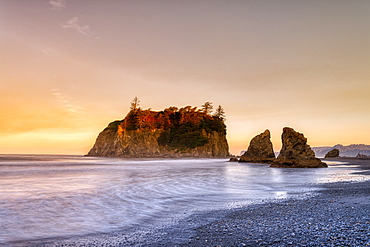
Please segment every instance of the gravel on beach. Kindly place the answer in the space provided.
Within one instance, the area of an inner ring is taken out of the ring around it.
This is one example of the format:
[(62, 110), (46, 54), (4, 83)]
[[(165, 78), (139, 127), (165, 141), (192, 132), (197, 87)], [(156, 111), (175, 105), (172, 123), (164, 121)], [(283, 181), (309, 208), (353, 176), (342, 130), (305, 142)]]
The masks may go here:
[(231, 213), (224, 218), (198, 228), (194, 237), (190, 238), (188, 243), (181, 246), (370, 246), (370, 191), (368, 182), (363, 183), (349, 184), (344, 183), (327, 185), (327, 189), (315, 197), (303, 200), (291, 200), (252, 206)]
[[(147, 228), (147, 230), (135, 230), (128, 232), (121, 232), (106, 234), (97, 234), (80, 237), (75, 237), (64, 239), (53, 239), (40, 242), (14, 244), (14, 246), (105, 246), (196, 246), (234, 246), (238, 247), (247, 246), (370, 246), (370, 180), (361, 182), (342, 182), (314, 185), (324, 189), (315, 192), (313, 197), (299, 199), (295, 198), (251, 205), (229, 210), (218, 210), (195, 213), (168, 226)], [(368, 173), (367, 168), (363, 173)]]

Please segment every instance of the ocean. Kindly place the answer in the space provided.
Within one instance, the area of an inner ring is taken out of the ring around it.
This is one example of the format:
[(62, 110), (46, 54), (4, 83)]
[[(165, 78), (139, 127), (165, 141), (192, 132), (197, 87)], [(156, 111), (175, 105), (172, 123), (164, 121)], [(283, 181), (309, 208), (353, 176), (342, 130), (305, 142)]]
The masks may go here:
[(329, 162), (329, 168), (315, 169), (291, 169), (271, 168), (267, 165), (229, 162), (225, 159), (130, 159), (60, 155), (0, 155), (0, 244), (6, 244), (15, 241), (30, 241), (43, 239), (122, 231), (146, 225), (162, 225), (199, 211), (235, 208), (250, 204), (293, 197), (304, 198), (311, 196), (320, 188), (320, 184), (339, 181), (361, 181), (369, 178), (356, 172), (358, 167), (338, 162)]

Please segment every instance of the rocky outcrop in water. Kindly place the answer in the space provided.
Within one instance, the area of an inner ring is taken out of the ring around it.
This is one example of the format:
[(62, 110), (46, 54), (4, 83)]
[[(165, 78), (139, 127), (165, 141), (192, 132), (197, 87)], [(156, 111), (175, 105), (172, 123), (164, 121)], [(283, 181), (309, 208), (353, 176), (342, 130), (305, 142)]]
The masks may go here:
[(229, 162), (237, 162), (240, 160), (236, 157), (231, 157), (229, 160)]
[(330, 151), (325, 155), (325, 158), (335, 158), (339, 157), (339, 153), (340, 153), (338, 149), (334, 149)]
[(330, 147), (312, 147), (312, 149), (315, 153), (317, 157), (324, 157), (326, 153), (333, 149), (338, 149), (342, 157), (355, 157), (359, 153), (367, 155), (370, 155), (370, 145), (362, 144), (353, 144), (346, 146), (340, 145), (342, 144), (337, 144), (337, 145)]
[(271, 167), (294, 168), (318, 168), (327, 167), (327, 164), (323, 162), (319, 159), (315, 157), (315, 153), (313, 151), (307, 143), (307, 138), (305, 138), (303, 134), (295, 131), (291, 128), (285, 127), (282, 134), (282, 148), (278, 157), (272, 163)]
[(363, 154), (359, 153), (358, 154), (356, 157), (357, 158), (370, 158), (370, 156), (368, 155)]
[(229, 157), (229, 148), (226, 136), (226, 128), (222, 116), (218, 115), (211, 115), (203, 110), (198, 110), (189, 106), (182, 108), (171, 107), (159, 112), (148, 110), (132, 109), (123, 120), (115, 121), (111, 123), (99, 134), (94, 145), (86, 156), (130, 157), (138, 158), (191, 157), (203, 158), (214, 157)]
[(275, 160), (275, 156), (272, 143), (270, 139), (270, 132), (269, 130), (265, 130), (264, 132), (254, 137), (250, 142), (250, 144), (247, 151), (240, 157), (239, 162), (260, 163), (271, 163)]

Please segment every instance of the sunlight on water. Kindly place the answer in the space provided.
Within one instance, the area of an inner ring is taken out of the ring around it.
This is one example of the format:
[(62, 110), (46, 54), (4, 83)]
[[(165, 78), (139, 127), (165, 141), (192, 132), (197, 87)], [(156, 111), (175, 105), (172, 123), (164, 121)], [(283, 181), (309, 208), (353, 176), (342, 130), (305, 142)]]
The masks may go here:
[(285, 191), (277, 191), (275, 192), (274, 192), (276, 200), (277, 199), (284, 199), (288, 198), (288, 193)]
[(10, 241), (39, 239), (49, 237), (67, 236), (121, 230), (146, 224), (159, 224), (196, 210), (205, 210), (237, 207), (265, 200), (284, 199), (292, 196), (307, 197), (314, 191), (307, 184), (341, 181), (360, 181), (368, 178), (364, 175), (352, 174), (357, 168), (343, 164), (334, 164), (330, 169), (288, 169), (270, 168), (266, 165), (228, 162), (220, 159), (144, 159), (95, 158), (78, 156), (26, 155), (0, 155), (0, 243), (6, 243)]

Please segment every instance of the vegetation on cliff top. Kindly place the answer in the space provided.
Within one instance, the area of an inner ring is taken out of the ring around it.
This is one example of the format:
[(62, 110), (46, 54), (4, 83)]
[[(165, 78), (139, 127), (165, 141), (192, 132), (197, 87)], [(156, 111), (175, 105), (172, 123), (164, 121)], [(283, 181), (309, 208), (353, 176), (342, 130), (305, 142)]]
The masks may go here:
[(214, 131), (219, 133), (226, 134), (225, 113), (222, 106), (218, 106), (214, 113), (212, 115), (213, 107), (211, 102), (207, 102), (199, 109), (196, 107), (188, 106), (180, 108), (174, 107), (167, 108), (162, 111), (153, 111), (149, 109), (144, 110), (139, 107), (139, 100), (135, 97), (131, 104), (130, 111), (124, 119), (110, 123), (106, 129), (117, 131), (119, 125), (123, 131), (132, 131), (130, 130), (143, 131), (164, 130), (158, 139), (158, 144), (172, 148), (181, 150), (190, 149), (205, 145), (209, 141), (206, 133), (210, 133)]

